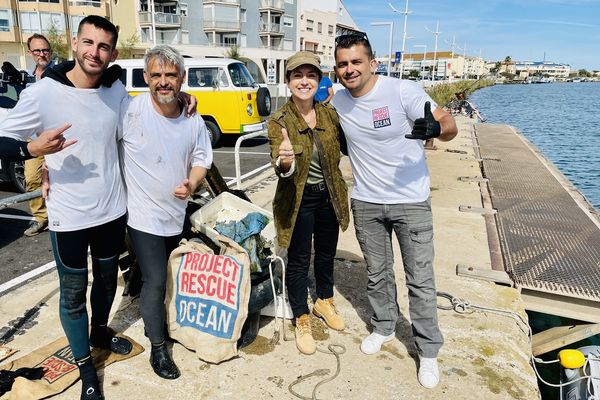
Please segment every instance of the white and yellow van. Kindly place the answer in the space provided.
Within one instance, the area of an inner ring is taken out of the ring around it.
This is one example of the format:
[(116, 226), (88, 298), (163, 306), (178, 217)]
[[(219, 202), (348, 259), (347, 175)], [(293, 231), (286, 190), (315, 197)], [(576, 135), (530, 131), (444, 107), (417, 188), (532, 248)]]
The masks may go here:
[[(183, 84), (181, 90), (195, 96), (198, 102), (197, 111), (203, 118), (211, 135), (211, 141), (214, 147), (223, 135), (239, 135), (264, 130), (266, 126), (265, 120), (271, 110), (271, 98), (267, 88), (260, 87), (255, 82), (244, 64), (237, 60), (225, 58), (208, 58), (204, 59), (190, 58), (185, 58), (186, 79)], [(130, 94), (134, 95), (149, 91), (143, 77), (144, 59), (129, 59), (127, 60), (117, 60), (116, 64), (120, 65), (123, 70), (121, 80)]]

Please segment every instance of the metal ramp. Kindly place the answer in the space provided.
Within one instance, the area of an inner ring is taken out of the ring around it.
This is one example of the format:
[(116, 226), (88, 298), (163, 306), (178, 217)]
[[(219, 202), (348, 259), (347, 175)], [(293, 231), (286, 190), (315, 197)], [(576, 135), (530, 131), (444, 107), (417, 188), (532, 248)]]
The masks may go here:
[(540, 152), (522, 136), (506, 125), (476, 124), (475, 129), (484, 177), (489, 179), (488, 183), (493, 206), (497, 211), (496, 220), (506, 270), (521, 291), (527, 309), (600, 324), (600, 224), (597, 213), (551, 163), (544, 159)]

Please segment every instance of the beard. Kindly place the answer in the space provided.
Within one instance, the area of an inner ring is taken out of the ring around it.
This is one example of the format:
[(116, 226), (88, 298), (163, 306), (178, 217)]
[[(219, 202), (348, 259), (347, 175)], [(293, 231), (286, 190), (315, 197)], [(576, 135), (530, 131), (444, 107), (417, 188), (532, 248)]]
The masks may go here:
[(50, 64), (50, 61), (44, 58), (39, 58), (37, 62), (37, 66), (43, 70), (44, 69)]
[(176, 100), (177, 98), (176, 94), (173, 88), (167, 88), (171, 90), (172, 91), (168, 94), (162, 94), (158, 91), (166, 88), (157, 88), (153, 90), (154, 94), (155, 97), (158, 102), (162, 104), (169, 104)]
[(105, 71), (108, 64), (108, 62), (104, 64), (99, 60), (94, 60), (96, 64), (99, 64), (99, 67), (95, 68), (91, 68), (85, 64), (86, 60), (86, 59), (83, 55), (79, 54), (76, 53), (76, 58), (77, 62), (83, 71), (88, 75), (95, 76), (100, 75)]

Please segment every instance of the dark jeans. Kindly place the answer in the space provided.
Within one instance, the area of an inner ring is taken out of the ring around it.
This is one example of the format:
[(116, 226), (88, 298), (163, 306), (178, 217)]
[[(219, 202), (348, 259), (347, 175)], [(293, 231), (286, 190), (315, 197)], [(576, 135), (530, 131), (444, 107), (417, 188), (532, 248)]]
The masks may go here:
[(74, 357), (79, 360), (87, 357), (90, 353), (88, 331), (88, 315), (86, 305), (86, 296), (88, 280), (88, 245), (91, 251), (93, 278), (91, 297), (92, 325), (107, 325), (110, 310), (116, 293), (118, 269), (118, 258), (124, 243), (125, 215), (115, 220), (98, 226), (76, 231), (64, 232), (49, 232), (60, 281), (60, 293), (59, 312), (61, 323), (66, 335)]
[(131, 239), (142, 276), (142, 287), (140, 297), (140, 310), (144, 323), (146, 334), (152, 344), (161, 344), (165, 339), (164, 331), (165, 321), (165, 304), (164, 306), (167, 274), (167, 266), (169, 255), (178, 245), (181, 235), (165, 237), (146, 233), (127, 226), (127, 230)]
[(314, 268), (317, 297), (324, 299), (332, 297), (334, 284), (333, 267), (339, 233), (339, 224), (337, 219), (326, 188), (323, 185), (323, 190), (314, 192), (309, 189), (305, 189), (295, 224), (288, 252), (288, 263), (286, 269), (286, 283), (290, 304), (295, 318), (309, 312), (307, 301), (308, 273), (310, 264), (312, 241), (314, 237)]

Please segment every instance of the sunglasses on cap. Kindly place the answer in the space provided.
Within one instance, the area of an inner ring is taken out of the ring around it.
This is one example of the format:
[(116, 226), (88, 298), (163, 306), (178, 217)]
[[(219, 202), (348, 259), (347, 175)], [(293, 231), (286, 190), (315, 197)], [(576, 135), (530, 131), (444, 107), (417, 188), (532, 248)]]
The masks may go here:
[(353, 33), (340, 35), (335, 38), (335, 43), (336, 45), (344, 41), (355, 41), (357, 42), (363, 40), (369, 43), (369, 41), (366, 33), (362, 32), (355, 32)]

